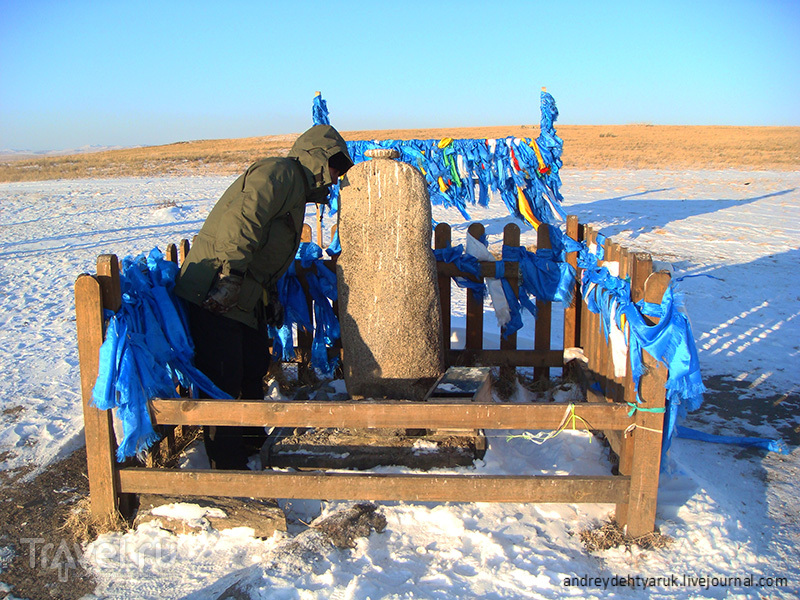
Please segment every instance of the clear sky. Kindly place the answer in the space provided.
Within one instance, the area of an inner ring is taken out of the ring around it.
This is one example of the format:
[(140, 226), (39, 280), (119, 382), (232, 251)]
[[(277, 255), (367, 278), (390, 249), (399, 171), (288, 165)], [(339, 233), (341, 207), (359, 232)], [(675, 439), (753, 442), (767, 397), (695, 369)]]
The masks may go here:
[(560, 107), (559, 124), (619, 124), (645, 122), (656, 124), (800, 125), (800, 0), (582, 1), (426, 0), (270, 1), (0, 0), (0, 149), (52, 150), (77, 148), (86, 145), (150, 145), (199, 139), (230, 138), (300, 132), (310, 126), (313, 92), (322, 91), (334, 123), (340, 130), (533, 124), (539, 122), (539, 90), (545, 85)]

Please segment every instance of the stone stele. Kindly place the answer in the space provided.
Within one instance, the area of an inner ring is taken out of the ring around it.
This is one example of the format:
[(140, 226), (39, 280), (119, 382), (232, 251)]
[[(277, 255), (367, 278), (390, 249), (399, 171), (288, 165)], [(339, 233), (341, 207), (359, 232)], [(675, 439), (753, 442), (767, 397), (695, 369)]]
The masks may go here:
[(445, 370), (436, 265), (431, 248), (431, 207), (425, 180), (421, 173), (410, 165), (386, 158), (387, 153), (374, 153), (377, 157), (351, 167), (342, 183), (338, 230), (342, 251), (337, 263), (339, 306), (345, 382), (349, 394), (355, 399), (372, 398), (422, 399), (434, 381)]

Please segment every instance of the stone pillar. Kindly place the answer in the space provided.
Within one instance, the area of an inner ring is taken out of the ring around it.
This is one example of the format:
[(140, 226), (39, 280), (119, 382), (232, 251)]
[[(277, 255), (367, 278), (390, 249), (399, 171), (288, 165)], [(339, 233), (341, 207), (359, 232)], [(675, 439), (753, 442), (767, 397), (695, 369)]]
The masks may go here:
[(337, 263), (339, 306), (345, 382), (352, 398), (421, 399), (445, 368), (435, 259), (431, 249), (431, 207), (425, 180), (421, 173), (410, 165), (392, 160), (398, 156), (396, 150), (367, 151), (374, 158), (351, 167), (342, 183), (338, 228), (342, 251)]

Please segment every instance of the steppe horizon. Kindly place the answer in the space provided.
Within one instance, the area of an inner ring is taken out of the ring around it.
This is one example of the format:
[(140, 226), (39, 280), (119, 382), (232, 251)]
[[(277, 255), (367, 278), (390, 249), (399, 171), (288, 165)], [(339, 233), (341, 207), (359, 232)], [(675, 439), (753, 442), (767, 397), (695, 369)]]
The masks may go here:
[[(800, 127), (659, 125), (637, 123), (624, 125), (556, 125), (556, 132), (564, 140), (563, 169), (691, 169), (792, 170), (800, 168)], [(183, 141), (163, 145), (116, 148), (89, 152), (23, 156), (0, 156), (0, 182), (21, 181), (149, 176), (210, 175), (231, 175), (239, 172), (253, 161), (264, 156), (286, 154), (298, 133), (239, 138)], [(493, 139), (508, 137), (535, 138), (539, 133), (539, 125), (511, 125), (446, 128), (341, 131), (347, 140), (422, 139), (460, 138)]]

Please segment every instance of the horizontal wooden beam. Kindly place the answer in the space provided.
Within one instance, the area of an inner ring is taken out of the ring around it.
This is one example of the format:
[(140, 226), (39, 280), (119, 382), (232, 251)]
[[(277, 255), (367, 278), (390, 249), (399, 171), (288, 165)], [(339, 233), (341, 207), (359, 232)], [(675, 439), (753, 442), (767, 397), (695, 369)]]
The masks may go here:
[(524, 367), (562, 367), (564, 363), (563, 358), (563, 350), (510, 350), (461, 349), (457, 350), (448, 350), (447, 355), (448, 365), (470, 365)]
[[(354, 401), (334, 402), (302, 401), (270, 402), (254, 400), (192, 400), (180, 399), (155, 399), (151, 401), (151, 414), (156, 424), (167, 425), (268, 426), (287, 427), (358, 428), (392, 428), (527, 429), (553, 430), (560, 426), (568, 410), (568, 405), (560, 403), (507, 404), (503, 403), (474, 403), (468, 398), (418, 402), (398, 400), (390, 401)], [(585, 429), (584, 422), (593, 430), (625, 430), (632, 421), (627, 413), (628, 407), (622, 404), (595, 404), (581, 403), (575, 405), (576, 428)]]
[[(448, 263), (440, 261), (437, 264), (437, 273), (453, 277), (458, 277), (468, 279), (474, 281), (478, 281), (472, 274), (462, 271), (453, 263)], [(510, 280), (518, 278), (519, 274), (519, 267), (517, 261), (504, 261), (504, 277)], [(487, 277), (494, 278), (496, 274), (496, 262), (481, 261), (479, 263), (482, 277)]]
[[(452, 349), (447, 351), (447, 364), (451, 366), (467, 365), (525, 367), (562, 367), (564, 363), (563, 358), (563, 350), (524, 350), (510, 349), (506, 350), (496, 349), (487, 350), (483, 349)], [(337, 357), (343, 361), (343, 351), (338, 341), (336, 346), (327, 349), (328, 357), (332, 358)], [(301, 347), (295, 347), (295, 355), (298, 360), (303, 356)]]
[(136, 468), (124, 468), (119, 471), (121, 491), (133, 493), (174, 494), (178, 489), (182, 495), (246, 497), (324, 499), (332, 500), (494, 502), (613, 503), (626, 499), (631, 481), (625, 476), (511, 476), (388, 474), (362, 473), (308, 473), (154, 469)]

